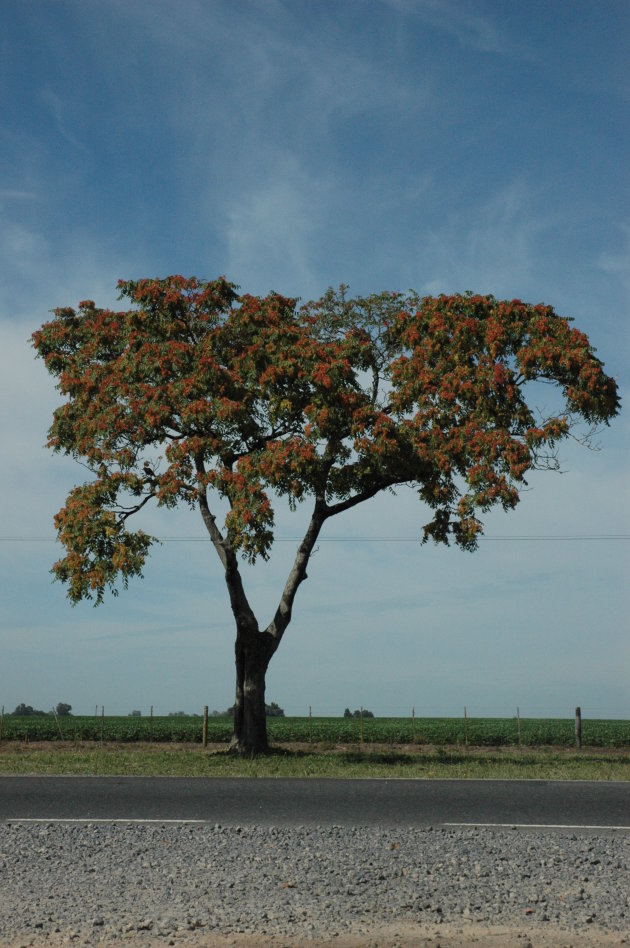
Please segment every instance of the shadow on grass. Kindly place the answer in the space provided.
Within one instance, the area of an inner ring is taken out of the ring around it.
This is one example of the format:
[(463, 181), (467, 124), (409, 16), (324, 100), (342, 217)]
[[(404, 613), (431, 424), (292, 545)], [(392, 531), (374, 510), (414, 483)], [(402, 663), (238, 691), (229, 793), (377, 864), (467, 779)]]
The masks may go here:
[[(270, 746), (266, 754), (255, 755), (260, 759), (266, 758), (301, 761), (312, 759), (331, 758), (346, 764), (358, 764), (392, 766), (417, 766), (441, 764), (452, 765), (461, 765), (472, 761), (494, 763), (500, 760), (497, 756), (482, 753), (444, 752), (439, 749), (435, 752), (419, 753), (409, 753), (390, 751), (319, 749), (294, 749)], [(229, 756), (229, 752), (218, 751), (217, 754)], [(518, 763), (526, 764), (527, 761), (516, 758)]]
[(548, 766), (559, 765), (563, 766), (596, 764), (600, 767), (622, 766), (630, 768), (630, 757), (621, 755), (603, 757), (584, 755), (552, 755), (538, 756), (533, 754), (523, 755), (516, 753), (512, 755), (498, 755), (479, 752), (410, 754), (400, 753), (345, 752), (339, 755), (339, 759), (348, 764), (371, 764), (394, 767), (403, 765), (416, 768), (441, 766), (441, 768), (473, 766), (479, 768), (507, 767), (513, 770), (526, 772), (540, 769), (541, 765)]
[(270, 747), (268, 753), (260, 757), (300, 761), (311, 759), (332, 758), (349, 765), (377, 765), (387, 767), (429, 767), (437, 765), (445, 767), (460, 767), (468, 765), (483, 767), (508, 766), (517, 770), (528, 771), (544, 765), (563, 764), (594, 764), (612, 766), (630, 766), (630, 756), (621, 754), (602, 757), (586, 753), (552, 754), (521, 753), (517, 751), (510, 754), (497, 754), (478, 749), (466, 751), (451, 751), (438, 747), (433, 751), (409, 753), (395, 751), (306, 749), (291, 749), (284, 747)]

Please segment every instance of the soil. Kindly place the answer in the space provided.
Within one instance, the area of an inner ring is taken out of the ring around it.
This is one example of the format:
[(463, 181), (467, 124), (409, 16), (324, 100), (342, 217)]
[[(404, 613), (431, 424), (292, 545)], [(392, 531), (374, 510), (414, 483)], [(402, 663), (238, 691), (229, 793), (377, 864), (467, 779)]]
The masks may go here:
[[(581, 934), (552, 928), (529, 928), (525, 926), (493, 927), (472, 924), (461, 926), (444, 924), (429, 926), (397, 924), (372, 929), (368, 932), (324, 937), (269, 936), (249, 933), (223, 935), (217, 934), (211, 935), (195, 932), (183, 941), (178, 935), (177, 945), (185, 945), (191, 948), (467, 948), (472, 945), (478, 948), (608, 948), (630, 944), (630, 934), (605, 932), (591, 929)], [(113, 944), (111, 938), (99, 941), (92, 932), (75, 932), (71, 935), (60, 933), (46, 937), (29, 936), (4, 945), (3, 948), (60, 948), (67, 945), (86, 946)], [(142, 937), (131, 935), (122, 937), (120, 944), (135, 948), (164, 948), (169, 940)]]

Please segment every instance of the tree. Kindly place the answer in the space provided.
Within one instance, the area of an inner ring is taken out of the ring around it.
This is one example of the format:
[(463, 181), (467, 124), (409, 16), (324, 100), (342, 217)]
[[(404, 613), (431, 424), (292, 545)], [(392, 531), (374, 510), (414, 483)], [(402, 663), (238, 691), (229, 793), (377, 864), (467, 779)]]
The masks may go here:
[(284, 717), (285, 715), (284, 709), (279, 706), (276, 702), (271, 702), (270, 704), (265, 706), (266, 717)]
[(61, 703), (61, 702), (56, 705), (56, 712), (57, 716), (71, 716), (72, 706), (66, 703)]
[[(265, 713), (266, 717), (284, 717), (286, 712), (275, 702), (271, 702), (271, 704), (265, 704)], [(237, 712), (237, 705), (234, 704), (221, 713), (217, 712), (212, 712), (213, 716), (229, 717), (234, 718)]]
[[(479, 516), (496, 505), (513, 509), (530, 468), (556, 466), (557, 443), (576, 432), (575, 423), (606, 424), (620, 409), (616, 383), (606, 375), (587, 337), (550, 307), (469, 294), (420, 298), (417, 294), (385, 293), (351, 299), (343, 286), (304, 306), (273, 292), (264, 298), (237, 294), (237, 288), (223, 278), (208, 282), (176, 276), (119, 283), (121, 298), (131, 301), (131, 309), (118, 312), (97, 308), (92, 301), (54, 311), (54, 318), (33, 334), (33, 345), (67, 400), (55, 411), (47, 445), (86, 464), (92, 479), (72, 490), (54, 522), (67, 554), (52, 567), (55, 577), (67, 584), (70, 601), (102, 600), (105, 591), (140, 574), (154, 537), (127, 528), (130, 518), (152, 500), (164, 508), (185, 503), (198, 510), (222, 565), (235, 622), (236, 695), (232, 749), (247, 753), (266, 750), (265, 677), (267, 668), (291, 620), (295, 597), (320, 532), (328, 520), (398, 485), (412, 485), (432, 515), (424, 525), (422, 538), (475, 550), (482, 526)], [(308, 500), (310, 518), (270, 624), (262, 630), (248, 602), (239, 565), (239, 555), (251, 562), (269, 555), (273, 540), (272, 492), (287, 499), (291, 507)], [(555, 383), (564, 405), (547, 417), (536, 418), (527, 400), (532, 382)], [(217, 497), (230, 504), (222, 527), (216, 520)]]
[(31, 706), (22, 703), (17, 706), (13, 712), (13, 716), (19, 717), (42, 716), (47, 716), (47, 712), (35, 709)]

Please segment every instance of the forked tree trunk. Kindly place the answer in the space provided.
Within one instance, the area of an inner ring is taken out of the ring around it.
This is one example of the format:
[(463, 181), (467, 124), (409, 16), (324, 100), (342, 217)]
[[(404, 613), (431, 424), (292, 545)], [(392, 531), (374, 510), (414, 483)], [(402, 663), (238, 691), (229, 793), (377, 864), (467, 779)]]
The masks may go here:
[(272, 651), (269, 646), (268, 637), (264, 632), (246, 636), (238, 635), (235, 648), (236, 664), (236, 698), (234, 718), (234, 732), (230, 747), (231, 751), (244, 755), (263, 753), (268, 752), (265, 705), (265, 678)]
[[(333, 508), (327, 508), (323, 497), (317, 497), (309, 525), (304, 538), (298, 550), (273, 620), (265, 631), (261, 633), (255, 616), (247, 600), (238, 566), (235, 550), (217, 527), (214, 515), (210, 512), (205, 491), (201, 491), (198, 498), (202, 517), (223, 566), (233, 614), (236, 620), (237, 630), (235, 651), (236, 667), (236, 694), (234, 720), (234, 732), (230, 747), (233, 752), (244, 755), (268, 752), (265, 706), (265, 677), (269, 662), (290, 622), (293, 603), (298, 587), (306, 578), (306, 567), (320, 531), (328, 516), (358, 503), (358, 498), (352, 498)], [(199, 478), (205, 477), (204, 459), (201, 454), (194, 457)], [(376, 493), (374, 488), (360, 498), (366, 499)]]

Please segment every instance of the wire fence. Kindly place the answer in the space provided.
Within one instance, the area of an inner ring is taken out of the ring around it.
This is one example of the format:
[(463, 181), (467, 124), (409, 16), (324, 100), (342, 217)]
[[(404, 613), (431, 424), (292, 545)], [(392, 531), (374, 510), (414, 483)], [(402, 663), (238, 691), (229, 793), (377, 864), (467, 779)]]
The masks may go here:
[[(479, 702), (431, 704), (416, 703), (382, 706), (368, 700), (363, 705), (352, 702), (349, 707), (341, 703), (334, 705), (306, 704), (300, 707), (289, 706), (288, 710), (275, 704), (268, 705), (268, 717), (278, 716), (294, 719), (308, 718), (337, 719), (352, 716), (358, 718), (362, 710), (365, 717), (389, 720), (419, 718), (457, 719), (461, 718), (496, 719), (528, 718), (533, 719), (572, 719), (577, 704), (544, 703), (513, 705), (495, 703), (489, 704)], [(125, 706), (118, 702), (98, 702), (88, 706), (65, 705), (67, 716), (86, 718), (101, 716), (138, 719), (157, 718), (203, 718), (204, 704), (183, 709), (174, 704), (147, 704), (141, 701)], [(630, 720), (630, 706), (621, 709), (600, 704), (585, 706), (581, 704), (583, 718), (608, 720)], [(209, 719), (230, 717), (231, 709), (225, 708), (224, 703), (217, 701), (214, 705), (207, 703)], [(33, 708), (29, 714), (54, 716), (61, 703), (54, 708), (45, 706)], [(7, 703), (0, 708), (5, 716), (13, 715), (17, 709)]]
[[(517, 706), (512, 715), (503, 717), (472, 715), (466, 706), (457, 716), (422, 714), (413, 706), (406, 715), (375, 716), (367, 708), (346, 709), (343, 715), (322, 714), (310, 707), (305, 715), (288, 717), (278, 709), (266, 719), (270, 740), (280, 743), (339, 744), (414, 744), (479, 746), (500, 745), (552, 745), (581, 747), (582, 743), (593, 746), (630, 746), (630, 719), (583, 717), (579, 706), (571, 714), (554, 717), (525, 716)], [(152, 706), (146, 716), (138, 708), (125, 715), (106, 714), (105, 705), (100, 705), (89, 716), (54, 711), (50, 713), (5, 714), (4, 707), (0, 712), (0, 740), (49, 741), (94, 741), (182, 743), (228, 743), (232, 736), (234, 720), (227, 714), (212, 714), (206, 705), (197, 714), (172, 713), (160, 716)]]

